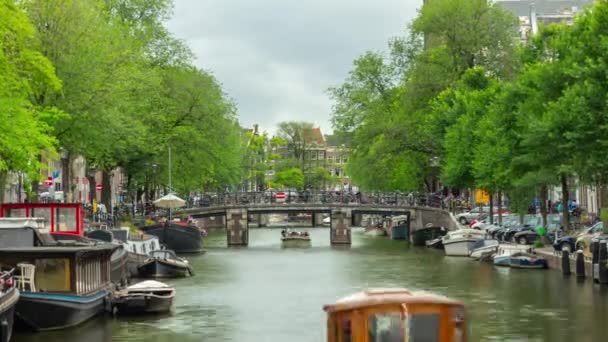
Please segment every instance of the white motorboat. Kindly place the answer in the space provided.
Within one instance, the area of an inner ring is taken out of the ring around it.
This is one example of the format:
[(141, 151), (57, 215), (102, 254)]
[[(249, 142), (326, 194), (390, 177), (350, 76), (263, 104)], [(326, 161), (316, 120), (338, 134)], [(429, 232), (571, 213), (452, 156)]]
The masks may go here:
[(449, 256), (469, 256), (471, 250), (473, 245), (478, 241), (484, 239), (485, 234), (481, 231), (473, 229), (461, 229), (452, 231), (445, 235), (442, 239), (446, 255)]
[(501, 244), (498, 248), (496, 254), (494, 258), (494, 265), (499, 266), (510, 266), (511, 256), (517, 253), (532, 253), (532, 247), (527, 245), (507, 244)]
[(114, 304), (120, 314), (163, 313), (171, 311), (175, 294), (175, 289), (164, 283), (152, 280), (148, 280), (133, 285), (121, 291), (116, 292), (114, 296)]
[(499, 241), (494, 239), (483, 239), (476, 242), (471, 248), (470, 254), (469, 256), (474, 259), (478, 260), (483, 257), (496, 253), (498, 249), (499, 245)]

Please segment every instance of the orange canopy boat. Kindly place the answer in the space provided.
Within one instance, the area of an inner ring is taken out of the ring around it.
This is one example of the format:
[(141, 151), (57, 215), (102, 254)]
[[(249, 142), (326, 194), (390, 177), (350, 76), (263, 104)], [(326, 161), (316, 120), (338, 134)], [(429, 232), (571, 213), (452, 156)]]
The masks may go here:
[(446, 297), (427, 293), (413, 293), (405, 289), (372, 289), (357, 293), (338, 300), (335, 304), (326, 305), (322, 308), (328, 313), (327, 326), (327, 342), (413, 342), (417, 341), (440, 342), (461, 342), (468, 341), (468, 332), (464, 305), (460, 302)]

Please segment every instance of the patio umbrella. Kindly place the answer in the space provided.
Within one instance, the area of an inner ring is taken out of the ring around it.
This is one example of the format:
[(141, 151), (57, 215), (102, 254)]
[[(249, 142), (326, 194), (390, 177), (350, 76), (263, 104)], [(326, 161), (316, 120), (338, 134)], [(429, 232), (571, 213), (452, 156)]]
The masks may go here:
[(182, 199), (178, 197), (173, 194), (168, 194), (154, 201), (155, 206), (162, 208), (167, 208), (171, 209), (175, 208), (184, 207), (186, 202)]

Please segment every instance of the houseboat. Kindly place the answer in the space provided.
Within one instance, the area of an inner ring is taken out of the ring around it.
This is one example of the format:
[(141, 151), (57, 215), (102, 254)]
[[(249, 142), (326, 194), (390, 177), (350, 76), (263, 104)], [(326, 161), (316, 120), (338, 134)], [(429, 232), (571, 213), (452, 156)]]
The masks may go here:
[[(0, 205), (0, 218), (40, 218), (55, 240), (68, 242), (75, 241), (84, 244), (90, 243), (85, 235), (84, 210), (81, 204), (77, 203), (13, 203)], [(111, 259), (112, 269), (111, 274), (113, 282), (123, 284), (128, 281), (127, 262), (128, 255), (119, 243), (110, 238), (106, 243), (114, 243), (114, 251)]]
[(339, 300), (335, 303), (322, 307), (327, 314), (327, 342), (348, 342), (353, 341), (364, 342), (387, 341), (423, 341), (454, 342), (468, 341), (468, 333), (467, 322), (464, 305), (460, 302), (446, 297), (427, 293), (412, 293), (406, 289), (373, 289), (353, 294)]
[(390, 218), (389, 228), (388, 230), (391, 240), (409, 240), (409, 215), (397, 215), (399, 216), (394, 216)]
[(166, 248), (174, 251), (177, 253), (200, 253), (203, 251), (202, 246), (202, 238), (204, 234), (198, 227), (191, 225), (185, 222), (168, 221), (152, 225), (140, 227), (143, 232), (158, 237), (160, 243), (166, 246)]
[(103, 312), (108, 305), (111, 288), (110, 272), (111, 268), (111, 256), (117, 245), (104, 243), (95, 245), (82, 243), (77, 241), (63, 241), (54, 239), (47, 228), (41, 228), (45, 223), (40, 219), (28, 218), (14, 219), (0, 219), (0, 262), (3, 266), (15, 268), (17, 273), (16, 284), (20, 291), (20, 297), (15, 309), (15, 326), (37, 331), (56, 330), (78, 325)]
[(161, 245), (157, 236), (142, 233), (138, 234), (131, 234), (129, 227), (122, 227), (119, 229), (113, 229), (112, 231), (114, 238), (122, 242), (128, 252), (128, 257), (127, 268), (131, 277), (136, 277), (139, 275), (138, 268), (148, 260), (150, 252), (161, 249)]
[(447, 233), (442, 239), (443, 244), (446, 256), (469, 256), (472, 246), (478, 241), (484, 238), (484, 233), (478, 230), (472, 229), (460, 229)]
[(13, 275), (14, 269), (8, 269), (4, 270), (0, 269), (0, 342), (7, 342), (11, 339), (14, 319), (14, 310), (19, 298), (19, 292), (15, 285)]

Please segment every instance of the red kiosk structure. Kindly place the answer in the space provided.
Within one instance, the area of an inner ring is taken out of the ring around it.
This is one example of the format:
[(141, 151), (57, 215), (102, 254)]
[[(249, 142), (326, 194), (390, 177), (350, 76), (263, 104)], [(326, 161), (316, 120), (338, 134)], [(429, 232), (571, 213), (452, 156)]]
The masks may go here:
[(50, 230), (51, 234), (84, 236), (84, 209), (80, 204), (76, 203), (11, 203), (0, 205), (0, 217), (29, 217), (44, 218), (46, 227)]

